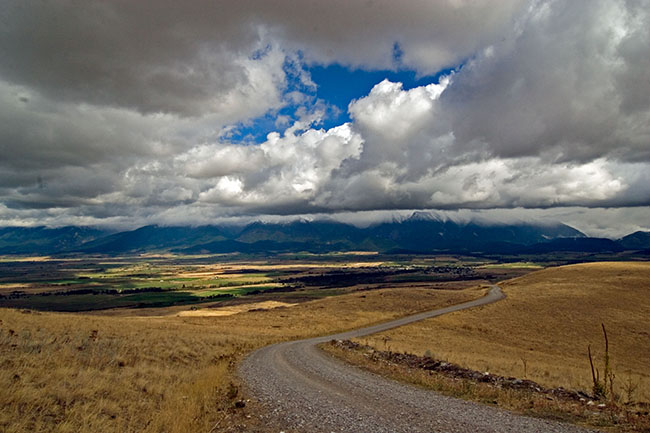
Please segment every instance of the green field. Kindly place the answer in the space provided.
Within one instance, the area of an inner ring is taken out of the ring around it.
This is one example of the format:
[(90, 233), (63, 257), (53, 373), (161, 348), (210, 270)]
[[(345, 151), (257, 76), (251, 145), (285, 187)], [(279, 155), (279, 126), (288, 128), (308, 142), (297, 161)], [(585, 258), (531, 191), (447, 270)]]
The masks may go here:
[[(0, 307), (72, 312), (121, 308), (157, 308), (210, 302), (215, 303), (246, 296), (269, 296), (290, 298), (299, 301), (333, 296), (379, 284), (405, 287), (445, 281), (472, 281), (490, 277), (496, 271), (503, 273), (510, 270), (474, 258), (432, 257), (363, 256), (355, 255), (311, 255), (307, 258), (286, 257), (267, 260), (241, 258), (229, 261), (221, 256), (162, 256), (54, 258), (39, 257), (0, 261)], [(529, 266), (509, 264), (525, 271)], [(481, 274), (481, 264), (486, 272)]]

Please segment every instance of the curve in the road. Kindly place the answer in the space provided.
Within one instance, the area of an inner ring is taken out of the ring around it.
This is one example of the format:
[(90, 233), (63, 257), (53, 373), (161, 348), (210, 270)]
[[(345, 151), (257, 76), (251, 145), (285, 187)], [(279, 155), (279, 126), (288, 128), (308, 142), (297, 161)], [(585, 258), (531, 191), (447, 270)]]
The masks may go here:
[(345, 339), (361, 337), (425, 319), (498, 301), (505, 297), (498, 286), (493, 285), (486, 296), (472, 301), (410, 316), (377, 325), (332, 335), (271, 345), (253, 352), (240, 366), (239, 374), (254, 395), (285, 423), (299, 431), (310, 432), (388, 433), (417, 432), (586, 432), (581, 428), (568, 424), (521, 416), (499, 409), (440, 395), (434, 392), (389, 380), (334, 359), (315, 346), (333, 339)]

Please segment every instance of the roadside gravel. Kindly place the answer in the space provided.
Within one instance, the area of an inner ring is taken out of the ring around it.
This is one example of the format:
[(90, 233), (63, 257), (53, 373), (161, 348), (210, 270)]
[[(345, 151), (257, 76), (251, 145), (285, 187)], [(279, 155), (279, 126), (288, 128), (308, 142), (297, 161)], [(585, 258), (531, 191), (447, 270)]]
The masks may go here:
[(294, 430), (305, 432), (393, 433), (420, 432), (551, 432), (555, 433), (584, 432), (589, 430), (568, 424), (517, 415), (503, 410), (441, 395), (434, 392), (389, 380), (346, 364), (327, 355), (315, 346), (332, 339), (347, 339), (360, 337), (451, 312), (495, 302), (505, 297), (498, 286), (492, 286), (488, 295), (482, 298), (454, 306), (423, 313), (381, 324), (339, 334), (267, 346), (251, 354), (240, 366), (239, 374), (251, 392), (271, 413), (274, 418)]

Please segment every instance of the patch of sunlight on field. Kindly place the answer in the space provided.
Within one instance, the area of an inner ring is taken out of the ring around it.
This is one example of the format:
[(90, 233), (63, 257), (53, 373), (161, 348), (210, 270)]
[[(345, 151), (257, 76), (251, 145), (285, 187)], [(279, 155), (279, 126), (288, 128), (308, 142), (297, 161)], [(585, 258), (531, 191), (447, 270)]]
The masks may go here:
[(479, 268), (488, 269), (542, 269), (544, 266), (531, 262), (513, 262), (511, 263), (497, 263), (487, 264), (479, 266)]
[(54, 260), (51, 256), (16, 256), (10, 255), (8, 256), (0, 256), (0, 262), (44, 262)]
[(238, 295), (245, 295), (254, 292), (262, 292), (279, 287), (283, 287), (283, 284), (277, 283), (266, 283), (262, 285), (227, 286), (224, 286), (214, 289), (194, 290), (189, 293), (199, 297), (208, 297), (228, 294), (237, 296)]
[(275, 301), (265, 301), (260, 302), (215, 308), (204, 308), (193, 310), (188, 310), (178, 313), (177, 316), (182, 317), (206, 317), (227, 316), (249, 311), (254, 310), (267, 310), (277, 308), (283, 308), (292, 307), (298, 304), (290, 303)]
[(591, 391), (591, 374), (586, 347), (590, 344), (597, 366), (602, 372), (604, 345), (601, 323), (605, 324), (609, 336), (610, 356), (615, 377), (615, 391), (625, 395), (624, 387), (628, 380), (639, 385), (633, 398), (650, 402), (650, 263), (640, 262), (582, 264), (545, 269), (500, 284), (507, 296), (503, 301), (475, 309), (459, 312), (410, 325), (360, 340), (382, 349), (386, 346), (395, 351), (404, 351), (421, 355), (428, 351), (436, 358), (450, 361), (472, 369), (508, 376), (526, 377), (548, 386), (560, 386)]

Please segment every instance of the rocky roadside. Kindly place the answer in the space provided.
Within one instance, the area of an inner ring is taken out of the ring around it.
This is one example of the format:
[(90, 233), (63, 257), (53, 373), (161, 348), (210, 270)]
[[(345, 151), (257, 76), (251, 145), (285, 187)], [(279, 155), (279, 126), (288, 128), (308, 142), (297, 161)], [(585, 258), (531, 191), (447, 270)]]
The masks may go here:
[[(621, 427), (626, 431), (650, 432), (650, 404), (641, 402), (626, 405), (614, 402), (601, 400), (581, 390), (572, 390), (561, 387), (549, 388), (531, 380), (503, 376), (474, 370), (462, 367), (449, 362), (434, 359), (430, 357), (411, 354), (379, 350), (371, 346), (361, 344), (348, 340), (330, 340), (329, 345), (335, 349), (359, 353), (370, 363), (401, 367), (409, 370), (439, 374), (454, 381), (464, 380), (502, 390), (510, 390), (519, 391), (528, 395), (537, 395), (553, 402), (558, 407), (572, 408), (568, 411), (575, 413), (577, 407), (579, 412), (589, 413), (592, 423), (603, 427), (610, 424)], [(600, 419), (608, 419), (604, 424), (593, 420)]]
[(444, 361), (434, 359), (430, 357), (387, 351), (376, 350), (375, 348), (347, 340), (333, 340), (329, 343), (339, 349), (361, 351), (371, 360), (402, 365), (410, 368), (438, 372), (452, 378), (472, 380), (481, 383), (486, 383), (498, 388), (524, 390), (569, 400), (594, 403), (597, 399), (582, 391), (576, 390), (569, 390), (562, 387), (552, 388), (545, 387), (531, 380), (500, 376), (486, 372), (481, 372), (469, 369)]

